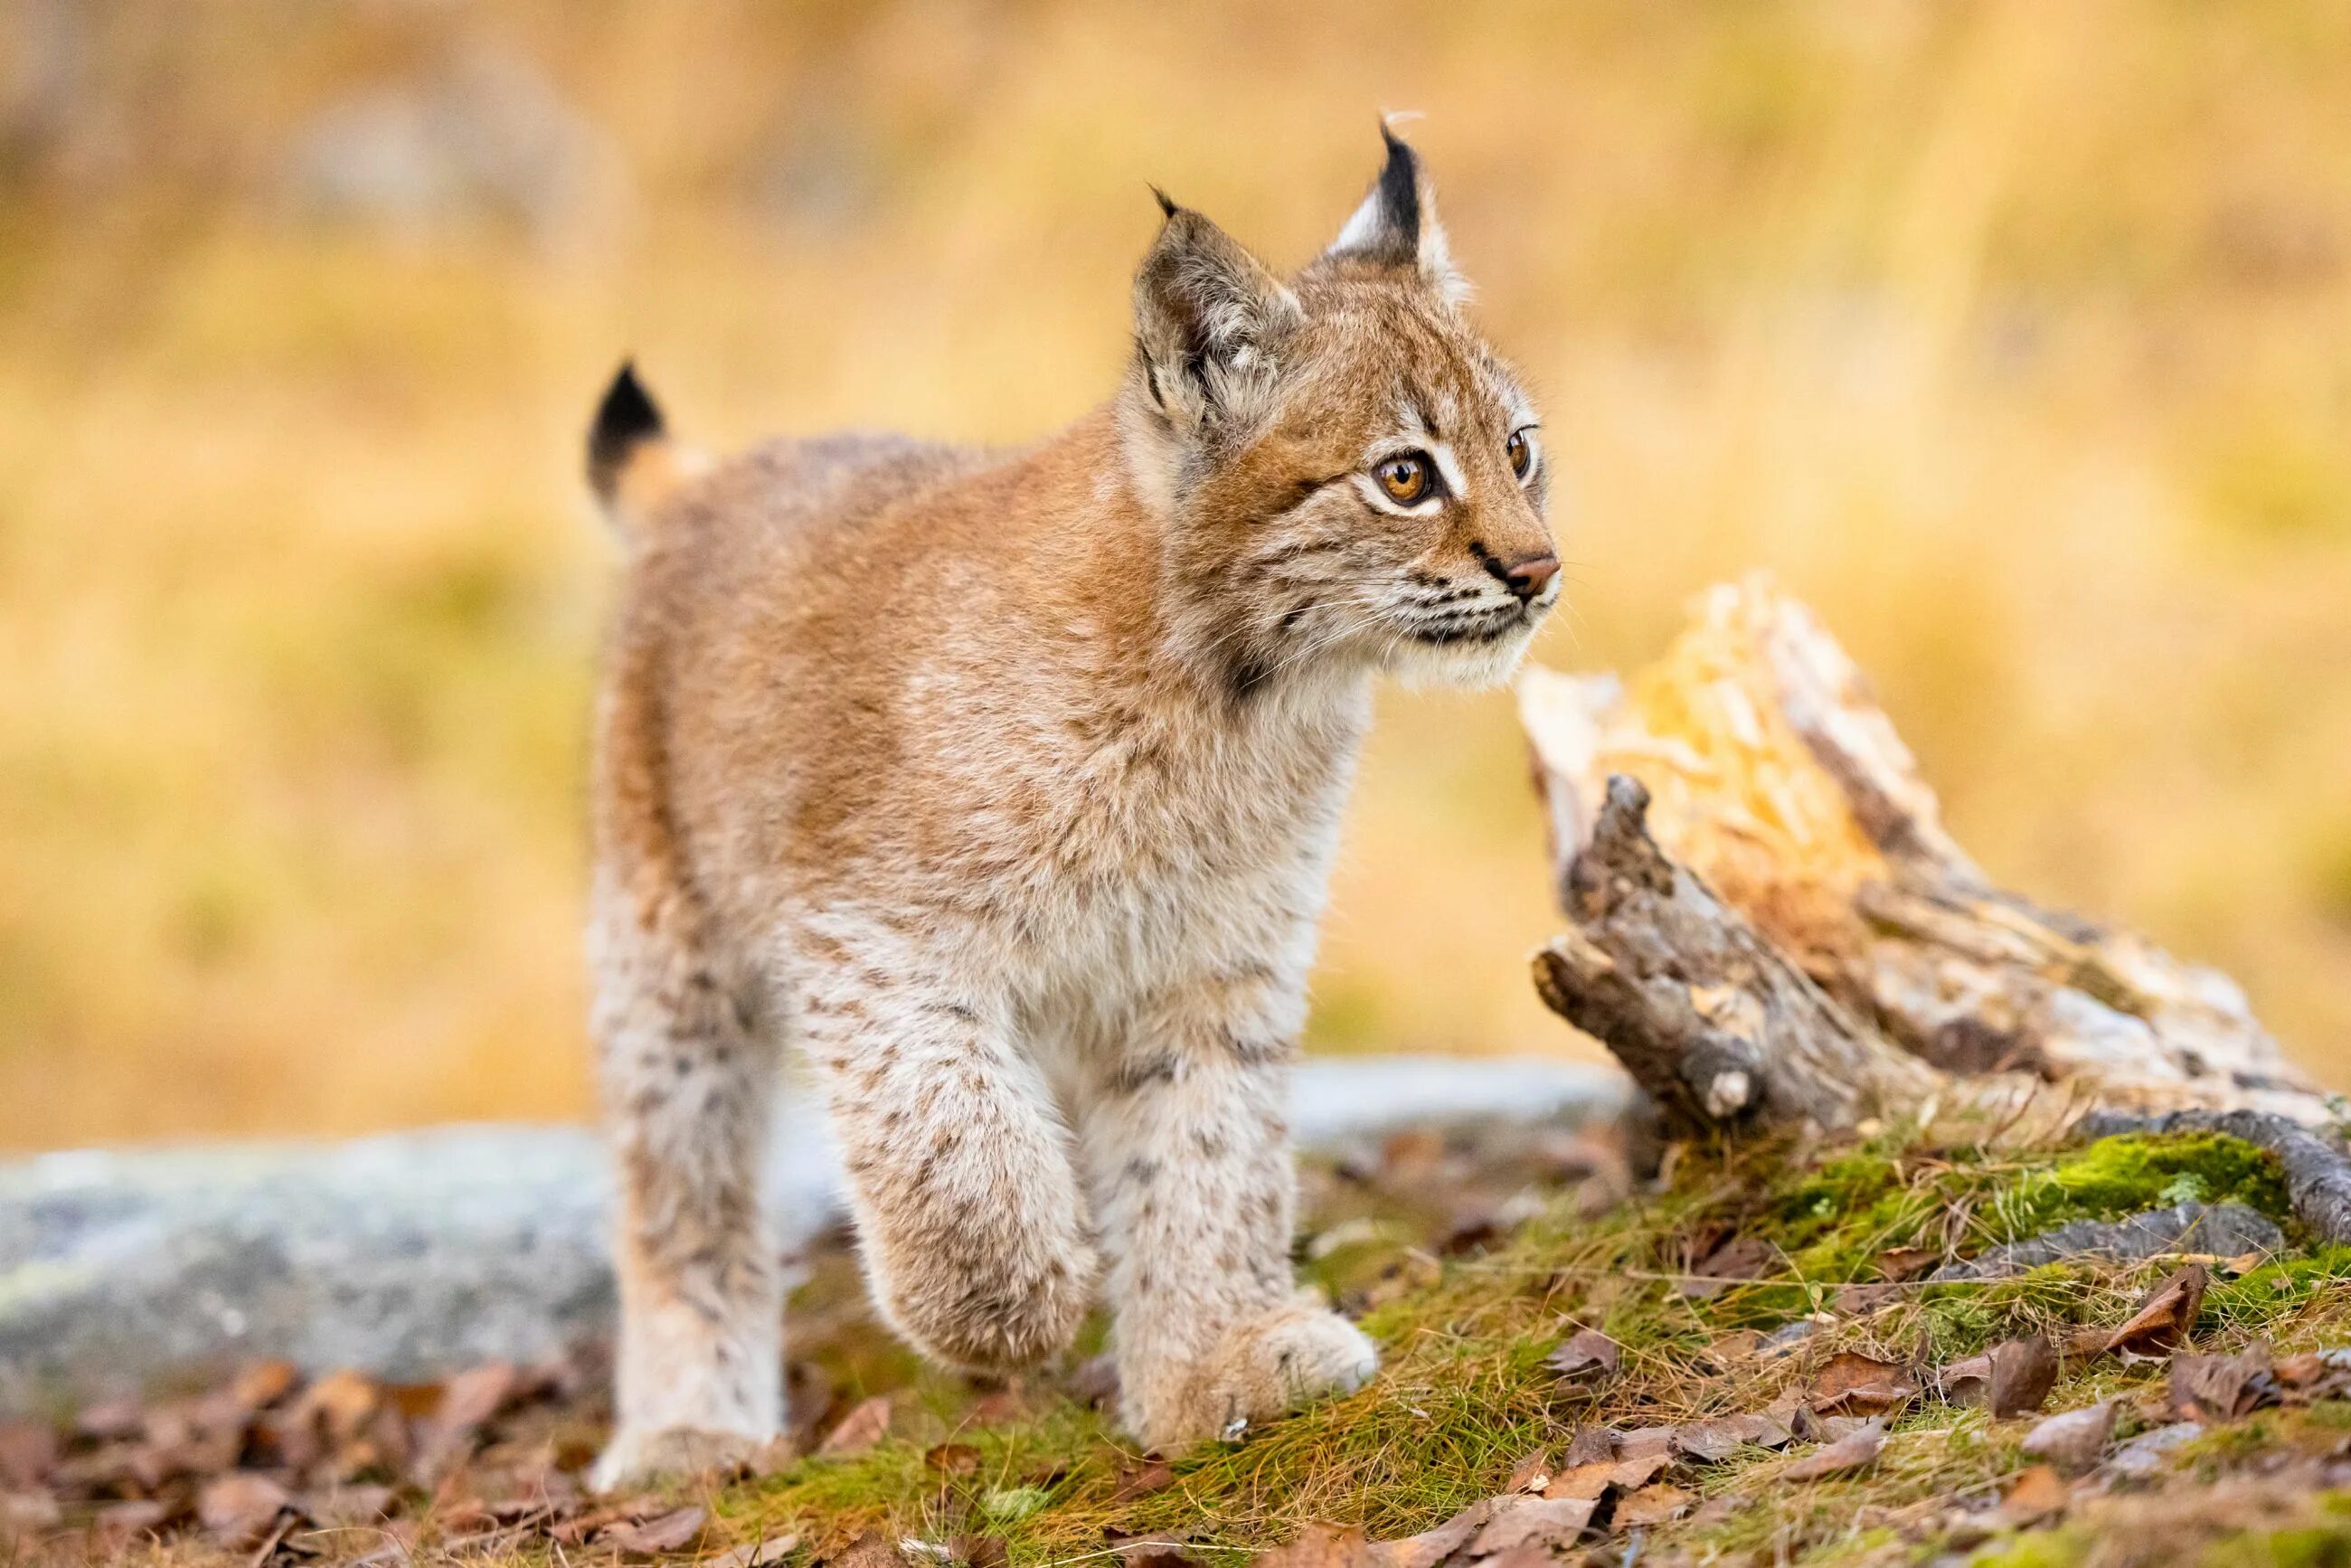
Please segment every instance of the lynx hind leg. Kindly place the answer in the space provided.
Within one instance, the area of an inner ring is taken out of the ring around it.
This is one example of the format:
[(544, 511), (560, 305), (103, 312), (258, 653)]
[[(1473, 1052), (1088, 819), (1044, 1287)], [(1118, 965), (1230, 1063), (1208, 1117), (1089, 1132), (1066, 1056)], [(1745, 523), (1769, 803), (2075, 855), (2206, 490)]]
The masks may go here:
[(1376, 1371), (1377, 1351), (1355, 1326), (1294, 1288), (1290, 1260), (1295, 1178), (1284, 1113), (1296, 1002), (1275, 978), (1241, 966), (1152, 1009), (1099, 1076), (1086, 1105), (1084, 1145), (1107, 1252), (1123, 1424), (1146, 1446), (1171, 1450), (1360, 1386)]
[(775, 1042), (703, 951), (602, 899), (596, 936), (600, 1068), (616, 1159), (621, 1331), (617, 1364), (617, 1432), (592, 1476), (600, 1490), (737, 1462), (782, 1430), (780, 1266), (762, 1214), (758, 1184), (777, 1081)]
[(807, 1051), (825, 1087), (849, 1184), (864, 1265), (876, 1303), (892, 1327), (931, 1359), (975, 1371), (1012, 1371), (1060, 1352), (1072, 1340), (1092, 1303), (1095, 1265), (1066, 1131), (1042, 1074), (1015, 1046), (1008, 1022), (982, 1001), (916, 977), (935, 971), (911, 955), (879, 956), (832, 945), (800, 1005)]

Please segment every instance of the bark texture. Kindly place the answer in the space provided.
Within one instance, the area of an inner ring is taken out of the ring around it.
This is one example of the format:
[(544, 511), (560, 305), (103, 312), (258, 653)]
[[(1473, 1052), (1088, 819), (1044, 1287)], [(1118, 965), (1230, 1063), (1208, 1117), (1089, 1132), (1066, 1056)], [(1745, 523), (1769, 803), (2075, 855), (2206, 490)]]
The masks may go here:
[(1574, 925), (1535, 956), (1535, 983), (1548, 1005), (1606, 1043), (1674, 1122), (1687, 1129), (1746, 1118), (1835, 1127), (1918, 1104), (1935, 1092), (1942, 1075), (1876, 1038), (1691, 874), (1664, 856), (1645, 827), (1648, 795), (1635, 779), (1614, 777), (1588, 842), (1570, 866), (1563, 894)]
[[(2254, 1019), (2239, 988), (2220, 972), (2181, 962), (2137, 935), (2052, 910), (1993, 883), (1943, 827), (1937, 799), (1860, 672), (1811, 612), (1759, 577), (1702, 594), (1691, 624), (1657, 664), (1632, 682), (1529, 669), (1520, 692), (1563, 904), (1576, 926), (1537, 964), (1546, 1000), (1604, 1040), (1646, 1084), (1659, 1078), (1660, 1038), (1608, 999), (1625, 987), (1585, 955), (1594, 949), (1619, 970), (1638, 952), (1644, 978), (1677, 965), (1697, 977), (1736, 947), (1747, 966), (1731, 988), (1774, 1022), (1767, 1037), (1746, 1040), (1748, 1054), (1790, 1053), (1799, 1035), (1836, 1042), (1805, 1049), (1852, 1054), (1862, 1039), (1949, 1074), (2022, 1073), (2107, 1104), (2143, 1109), (2258, 1110), (2312, 1124), (2326, 1117), (2325, 1099)], [(1629, 816), (1649, 854), (1739, 924), (1735, 934), (1708, 939), (1690, 898), (1651, 898), (1640, 912), (1592, 896), (1601, 865), (1627, 857), (1621, 819)], [(1834, 1007), (1774, 1013), (1787, 988), (1750, 949), (1807, 977)], [(1838, 1096), (1790, 1092), (1806, 1116), (1834, 1108)], [(1619, 807), (1618, 777), (1641, 784), (1648, 809)], [(1896, 1076), (1876, 1071), (1851, 1103), (1899, 1087)], [(1719, 1029), (1693, 1037), (1687, 1050), (1721, 1051)]]

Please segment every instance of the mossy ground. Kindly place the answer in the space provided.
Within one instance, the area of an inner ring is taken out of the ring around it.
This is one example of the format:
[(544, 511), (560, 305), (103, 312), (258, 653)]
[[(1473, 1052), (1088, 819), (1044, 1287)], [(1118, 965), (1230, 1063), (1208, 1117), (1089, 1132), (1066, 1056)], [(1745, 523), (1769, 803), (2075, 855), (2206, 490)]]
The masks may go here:
[[(1590, 1423), (1644, 1426), (1758, 1408), (1838, 1349), (1944, 1363), (2018, 1333), (2120, 1322), (2167, 1265), (2052, 1265), (2007, 1281), (1906, 1285), (1894, 1303), (1863, 1314), (1839, 1311), (1841, 1287), (1883, 1281), (1879, 1254), (1900, 1246), (1965, 1254), (2077, 1218), (2116, 1218), (2189, 1197), (2246, 1202), (2285, 1219), (2284, 1190), (2268, 1156), (2230, 1138), (2126, 1136), (2068, 1151), (1997, 1149), (1912, 1137), (1886, 1138), (1808, 1162), (1783, 1146), (1698, 1152), (1679, 1161), (1667, 1187), (1588, 1218), (1565, 1197), (1488, 1251), (1440, 1261), (1394, 1228), (1328, 1252), (1312, 1268), (1343, 1299), (1373, 1300), (1363, 1324), (1383, 1345), (1386, 1367), (1367, 1390), (1176, 1460), (1172, 1486), (1136, 1497), (1121, 1489), (1143, 1460), (1102, 1418), (1041, 1384), (993, 1400), (997, 1419), (974, 1419), (972, 1392), (955, 1380), (916, 1371), (893, 1436), (858, 1458), (810, 1460), (716, 1500), (726, 1528), (746, 1539), (796, 1532), (820, 1552), (871, 1530), (936, 1542), (976, 1532), (1003, 1536), (1014, 1563), (1061, 1563), (1102, 1552), (1113, 1536), (1176, 1532), (1202, 1554), (1263, 1549), (1314, 1521), (1359, 1525), (1377, 1538), (1416, 1532), (1499, 1488), (1515, 1461)], [(1653, 1545), (1722, 1561), (1902, 1561), (1920, 1547), (1914, 1526), (1958, 1496), (1993, 1497), (2023, 1468), (2023, 1422), (1993, 1423), (1981, 1411), (1928, 1404), (1900, 1421), (1878, 1466), (1858, 1479), (1796, 1486), (1779, 1479), (1786, 1458), (1757, 1448), (1698, 1473), (1691, 1487), (1721, 1505), (1656, 1534)], [(2351, 1249), (2300, 1249), (2236, 1277), (2217, 1278), (2204, 1306), (2198, 1343), (2224, 1350), (2264, 1339), (2282, 1352), (2351, 1342)], [(1576, 1325), (1602, 1328), (1624, 1346), (1623, 1374), (1594, 1398), (1561, 1400), (1541, 1361)], [(1727, 1234), (1771, 1242), (1779, 1263), (1707, 1299), (1685, 1289), (1692, 1267)], [(2105, 1361), (2070, 1372), (2051, 1403), (2063, 1407), (2150, 1385), (2161, 1368)], [(1815, 1332), (1777, 1361), (1746, 1355), (1739, 1331), (1776, 1328), (1810, 1318)], [(2339, 1443), (2349, 1409), (2323, 1406), (2295, 1421)], [(2274, 1416), (2248, 1429), (2254, 1450), (2279, 1449), (2293, 1424)], [(2184, 1452), (2181, 1465), (2225, 1474), (2247, 1456)], [(948, 1441), (972, 1450), (951, 1475), (925, 1458)]]
[[(893, 1406), (889, 1434), (860, 1454), (806, 1458), (768, 1477), (697, 1490), (712, 1515), (700, 1552), (795, 1534), (798, 1568), (868, 1535), (925, 1543), (942, 1563), (981, 1537), (1000, 1537), (1013, 1568), (1113, 1560), (1119, 1539), (1170, 1533), (1203, 1563), (1238, 1563), (1320, 1521), (1392, 1539), (1422, 1531), (1500, 1489), (1517, 1462), (1593, 1424), (1638, 1428), (1759, 1409), (1848, 1349), (1913, 1365), (1947, 1364), (2018, 1334), (2120, 1323), (2173, 1262), (2054, 1264), (2002, 1281), (1899, 1281), (1892, 1248), (1961, 1257), (2078, 1218), (2115, 1218), (2190, 1197), (2250, 1203), (2282, 1220), (2292, 1245), (2242, 1273), (2216, 1262), (2193, 1338), (2198, 1350), (2226, 1352), (2263, 1341), (2280, 1354), (2351, 1344), (2351, 1248), (2310, 1247), (2297, 1235), (2269, 1157), (2227, 1137), (2122, 1137), (2069, 1149), (1997, 1146), (1943, 1131), (1831, 1147), (1684, 1148), (1663, 1180), (1629, 1197), (1620, 1171), (1577, 1177), (1575, 1162), (1526, 1158), (1481, 1137), (1408, 1135), (1380, 1154), (1310, 1166), (1301, 1266), (1381, 1343), (1384, 1371), (1364, 1391), (1183, 1456), (1142, 1487), (1146, 1460), (1058, 1371), (993, 1387), (926, 1368), (877, 1326), (846, 1248), (820, 1247), (791, 1306), (801, 1415), (820, 1426), (876, 1395)], [(2030, 1463), (2020, 1446), (2032, 1423), (1928, 1400), (1897, 1416), (1876, 1464), (1849, 1477), (1803, 1483), (1785, 1479), (1791, 1455), (1752, 1447), (1670, 1478), (1696, 1498), (1692, 1513), (1646, 1532), (1639, 1562), (1853, 1565), (1988, 1561), (2008, 1568), (2123, 1568), (2197, 1561), (2217, 1568), (2351, 1563), (2351, 1512), (2325, 1491), (2351, 1485), (2351, 1401), (2264, 1411), (2169, 1450), (2157, 1481), (2127, 1494), (2082, 1498), (2065, 1520), (2004, 1535), (1991, 1509)], [(2120, 1398), (2122, 1439), (2158, 1419), (2163, 1362), (2107, 1357), (2067, 1368), (2049, 1408)], [(1577, 1327), (1603, 1329), (1622, 1346), (1621, 1370), (1596, 1391), (1564, 1394), (1543, 1357)], [(601, 1412), (580, 1402), (544, 1412), (504, 1440), (586, 1458), (601, 1437)], [(457, 1547), (475, 1562), (563, 1564), (607, 1548), (558, 1548), (536, 1537)], [(233, 1560), (195, 1531), (131, 1553), (159, 1568), (209, 1568)], [(465, 1494), (446, 1488), (409, 1509), (423, 1554), (461, 1532), (443, 1519)], [(1703, 1279), (1697, 1270), (1730, 1238), (1767, 1244), (1751, 1279)], [(384, 1531), (305, 1532), (300, 1548), (345, 1563), (382, 1547)], [(1096, 1323), (1071, 1364), (1101, 1347)]]

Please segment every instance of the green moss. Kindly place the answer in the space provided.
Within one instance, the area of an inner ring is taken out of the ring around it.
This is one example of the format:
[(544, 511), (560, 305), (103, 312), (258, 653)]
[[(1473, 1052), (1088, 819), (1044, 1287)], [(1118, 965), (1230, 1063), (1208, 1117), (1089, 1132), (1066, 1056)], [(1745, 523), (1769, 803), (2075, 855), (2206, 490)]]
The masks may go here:
[(2111, 1219), (2189, 1200), (2242, 1203), (2282, 1221), (2290, 1218), (2291, 1207), (2283, 1178), (2273, 1156), (2249, 1143), (2219, 1133), (2160, 1136), (2127, 1134), (2098, 1140), (2040, 1174), (2021, 1179), (2000, 1196), (1998, 1204), (2016, 1236), (2030, 1236), (2077, 1219)]

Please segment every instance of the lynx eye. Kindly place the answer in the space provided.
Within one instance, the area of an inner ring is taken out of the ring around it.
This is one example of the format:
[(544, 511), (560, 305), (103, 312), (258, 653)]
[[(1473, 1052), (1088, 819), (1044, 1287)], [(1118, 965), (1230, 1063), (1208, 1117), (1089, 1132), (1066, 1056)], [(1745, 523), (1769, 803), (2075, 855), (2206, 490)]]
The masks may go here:
[(1374, 472), (1384, 493), (1400, 505), (1412, 506), (1428, 498), (1437, 489), (1434, 462), (1425, 454), (1415, 453), (1389, 459), (1379, 465)]
[(1530, 429), (1522, 428), (1511, 433), (1506, 443), (1506, 455), (1515, 476), (1523, 483), (1530, 476), (1534, 465), (1535, 450), (1532, 434)]

